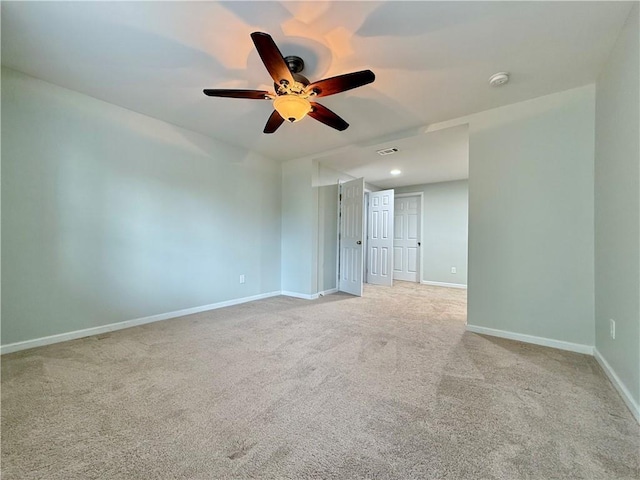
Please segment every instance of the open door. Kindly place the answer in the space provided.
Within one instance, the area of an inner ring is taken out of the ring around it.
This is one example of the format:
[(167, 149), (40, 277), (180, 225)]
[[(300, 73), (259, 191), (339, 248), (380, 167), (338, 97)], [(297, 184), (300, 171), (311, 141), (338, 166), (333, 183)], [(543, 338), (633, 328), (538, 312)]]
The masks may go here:
[(367, 255), (368, 260), (367, 277), (367, 283), (390, 286), (393, 284), (393, 252), (394, 212), (394, 189), (369, 193)]
[(363, 217), (364, 195), (364, 179), (360, 178), (355, 180), (344, 183), (340, 185), (340, 208), (339, 259), (339, 276), (338, 289), (343, 292), (362, 297), (363, 289)]
[(420, 194), (399, 194), (395, 200), (394, 251), (394, 271), (393, 275), (394, 279), (398, 280), (414, 282), (419, 282), (420, 250), (420, 229), (421, 207), (421, 198)]

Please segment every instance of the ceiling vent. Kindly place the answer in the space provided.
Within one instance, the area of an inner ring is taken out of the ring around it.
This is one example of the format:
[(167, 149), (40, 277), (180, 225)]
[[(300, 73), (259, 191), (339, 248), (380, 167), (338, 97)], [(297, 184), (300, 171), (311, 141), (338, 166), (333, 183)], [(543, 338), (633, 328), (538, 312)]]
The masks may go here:
[(376, 153), (382, 156), (391, 155), (397, 152), (398, 152), (398, 148), (392, 147), (394, 148), (389, 148), (378, 150)]

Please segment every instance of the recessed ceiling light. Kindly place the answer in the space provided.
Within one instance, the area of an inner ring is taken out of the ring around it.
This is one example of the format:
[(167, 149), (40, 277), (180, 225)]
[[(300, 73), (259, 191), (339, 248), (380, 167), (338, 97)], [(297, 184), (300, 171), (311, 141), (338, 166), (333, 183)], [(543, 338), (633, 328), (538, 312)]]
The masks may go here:
[(397, 175), (401, 174), (401, 171), (397, 169), (393, 169), (395, 170), (391, 170), (390, 173), (392, 175)]

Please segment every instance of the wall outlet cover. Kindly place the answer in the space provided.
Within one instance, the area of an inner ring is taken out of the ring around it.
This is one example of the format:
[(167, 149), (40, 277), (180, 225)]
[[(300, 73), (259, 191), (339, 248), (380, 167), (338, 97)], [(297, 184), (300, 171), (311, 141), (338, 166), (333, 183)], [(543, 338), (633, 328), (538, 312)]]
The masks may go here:
[(615, 320), (611, 319), (609, 319), (610, 329), (610, 337), (615, 340)]

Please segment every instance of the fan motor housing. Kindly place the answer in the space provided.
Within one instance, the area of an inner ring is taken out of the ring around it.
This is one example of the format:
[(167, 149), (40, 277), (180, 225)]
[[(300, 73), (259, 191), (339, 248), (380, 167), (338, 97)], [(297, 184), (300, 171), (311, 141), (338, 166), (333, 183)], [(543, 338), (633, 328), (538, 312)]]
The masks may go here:
[(301, 57), (295, 56), (287, 56), (283, 58), (289, 69), (293, 73), (299, 73), (304, 70), (304, 62)]
[[(288, 67), (295, 81), (301, 84), (305, 87), (309, 85), (310, 81), (304, 76), (300, 74), (304, 69), (304, 63), (303, 59), (297, 56), (285, 56), (284, 60)], [(278, 92), (279, 86), (275, 82), (274, 85)]]

